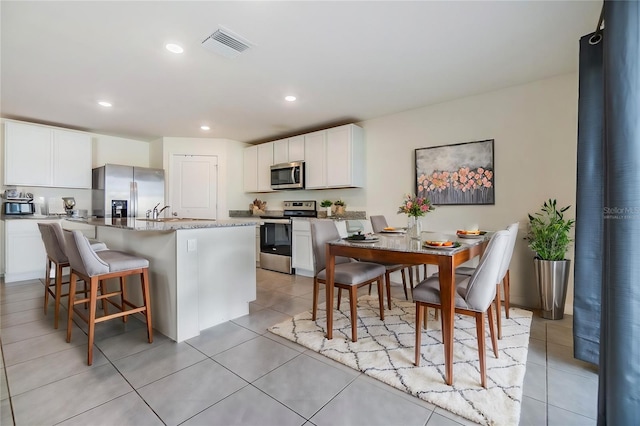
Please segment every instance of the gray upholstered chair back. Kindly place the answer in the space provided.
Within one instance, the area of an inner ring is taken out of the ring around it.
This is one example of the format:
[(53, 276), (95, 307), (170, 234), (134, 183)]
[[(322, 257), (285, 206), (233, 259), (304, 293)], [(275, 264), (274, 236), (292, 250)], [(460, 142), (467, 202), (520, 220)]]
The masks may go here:
[[(326, 243), (330, 241), (338, 240), (341, 238), (333, 220), (314, 219), (310, 221), (312, 245), (314, 257), (314, 276), (326, 268)], [(350, 262), (350, 259), (345, 257), (336, 257), (335, 263), (337, 264)]]
[(503, 260), (500, 267), (500, 271), (498, 277), (498, 283), (502, 281), (505, 276), (507, 271), (509, 268), (510, 263), (515, 246), (518, 231), (519, 223), (515, 222), (507, 227), (507, 231), (509, 232), (509, 239), (508, 243)]
[(61, 264), (67, 263), (68, 261), (65, 248), (65, 241), (62, 228), (59, 223), (38, 223), (38, 227), (42, 237), (46, 252), (48, 257), (56, 263)]
[(502, 230), (495, 233), (491, 239), (475, 270), (474, 274), (470, 277), (466, 290), (465, 300), (470, 309), (480, 312), (485, 312), (494, 299), (496, 294), (496, 284), (499, 280), (498, 277), (505, 252), (508, 246), (510, 235), (508, 230)]
[(385, 216), (381, 215), (372, 215), (371, 217), (370, 215), (370, 220), (372, 227), (374, 233), (379, 233), (385, 229), (388, 225)]
[(103, 261), (93, 250), (88, 240), (81, 231), (75, 230), (65, 234), (66, 244), (66, 251), (71, 268), (78, 272), (87, 276), (93, 276), (107, 273), (110, 271), (109, 264)]

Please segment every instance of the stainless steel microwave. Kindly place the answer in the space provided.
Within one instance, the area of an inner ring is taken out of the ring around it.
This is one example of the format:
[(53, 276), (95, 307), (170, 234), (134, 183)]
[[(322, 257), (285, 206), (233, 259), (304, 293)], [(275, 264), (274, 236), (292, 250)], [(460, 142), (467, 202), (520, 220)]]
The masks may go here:
[(270, 172), (271, 188), (275, 190), (288, 189), (304, 189), (305, 162), (299, 162), (283, 163), (270, 166)]

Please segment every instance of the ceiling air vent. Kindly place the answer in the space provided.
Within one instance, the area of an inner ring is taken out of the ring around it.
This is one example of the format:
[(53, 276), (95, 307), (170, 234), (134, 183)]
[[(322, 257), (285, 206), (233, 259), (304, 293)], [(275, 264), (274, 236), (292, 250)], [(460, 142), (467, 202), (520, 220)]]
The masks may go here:
[(253, 46), (251, 42), (226, 29), (221, 27), (203, 41), (202, 46), (208, 50), (228, 58), (233, 58)]

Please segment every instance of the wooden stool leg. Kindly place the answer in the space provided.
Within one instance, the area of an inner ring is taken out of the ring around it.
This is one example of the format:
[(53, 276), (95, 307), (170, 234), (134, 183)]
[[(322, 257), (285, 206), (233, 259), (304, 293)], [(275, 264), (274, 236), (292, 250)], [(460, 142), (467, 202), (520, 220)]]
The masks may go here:
[(148, 339), (149, 343), (153, 342), (152, 322), (149, 284), (148, 269), (145, 268), (141, 275), (142, 287), (144, 303), (146, 308), (146, 316)]
[(72, 322), (74, 310), (75, 299), (76, 285), (77, 277), (72, 269), (70, 275), (68, 305), (67, 333), (67, 337), (66, 340), (69, 344), (71, 340), (72, 326)]
[(56, 329), (58, 328), (61, 297), (62, 289), (62, 273), (63, 268), (60, 264), (56, 264), (55, 273), (55, 295), (54, 318), (54, 328)]
[(503, 284), (505, 299), (505, 310), (506, 318), (509, 319), (510, 301), (510, 281), (509, 270), (507, 270), (506, 274), (503, 280)]
[(424, 307), (420, 303), (416, 303), (416, 321), (415, 334), (416, 332), (415, 341), (415, 360), (414, 364), (417, 366), (420, 366), (421, 341), (421, 325), (423, 321), (424, 311)]
[(350, 286), (349, 292), (350, 302), (351, 320), (352, 334), (352, 341), (357, 343), (357, 286)]
[(88, 356), (87, 361), (88, 365), (92, 365), (93, 350), (93, 346), (95, 334), (95, 321), (96, 313), (97, 297), (98, 281), (97, 277), (91, 277), (89, 292), (90, 292), (89, 310), (88, 325)]
[[(49, 296), (50, 275), (51, 267), (51, 261), (47, 257), (45, 270), (44, 289), (44, 315), (46, 315), (48, 306)], [(57, 324), (56, 327), (54, 328), (57, 328)]]
[[(125, 299), (126, 300), (128, 300), (126, 296), (126, 284), (125, 279), (127, 278), (123, 276), (124, 277), (120, 277), (120, 281), (121, 303), (121, 309), (123, 313), (126, 309)], [(122, 317), (122, 322), (127, 322), (128, 316), (126, 315)], [(144, 283), (141, 283), (143, 288), (143, 295), (144, 293)], [(141, 273), (141, 281), (143, 278), (143, 274), (145, 273)]]
[[(99, 283), (101, 295), (107, 294), (106, 284), (105, 280), (99, 280)], [(102, 308), (105, 316), (108, 315), (108, 304), (106, 298), (100, 300), (102, 300)]]

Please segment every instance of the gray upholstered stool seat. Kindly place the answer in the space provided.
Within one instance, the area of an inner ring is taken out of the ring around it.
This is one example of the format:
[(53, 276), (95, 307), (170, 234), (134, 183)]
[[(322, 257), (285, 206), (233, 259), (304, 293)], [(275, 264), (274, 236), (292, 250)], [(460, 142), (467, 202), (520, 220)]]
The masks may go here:
[[(148, 342), (153, 343), (150, 296), (148, 274), (149, 263), (147, 259), (129, 253), (113, 250), (93, 251), (88, 240), (78, 230), (66, 235), (67, 253), (71, 267), (70, 282), (70, 294), (74, 294), (77, 277), (86, 281), (89, 285), (89, 297), (81, 299), (69, 297), (67, 337), (67, 342), (71, 341), (72, 324), (74, 312), (88, 324), (88, 365), (92, 364), (93, 345), (95, 333), (95, 324), (108, 320), (121, 317), (124, 322), (129, 315), (140, 313), (144, 315), (147, 327)], [(126, 277), (132, 275), (140, 275), (143, 304), (139, 306), (133, 303), (127, 298), (126, 285)], [(101, 295), (97, 296), (97, 289), (106, 279), (119, 278), (119, 290), (110, 292), (101, 291)], [(96, 305), (98, 299), (103, 301), (104, 316), (96, 318)], [(89, 315), (78, 309), (76, 305), (89, 302)], [(118, 308), (119, 312), (108, 314), (106, 307), (106, 302)]]
[[(45, 286), (44, 311), (46, 316), (50, 294), (54, 299), (55, 303), (54, 310), (54, 327), (58, 328), (59, 309), (61, 297), (69, 295), (67, 294), (62, 294), (62, 281), (63, 269), (70, 266), (65, 250), (65, 240), (64, 233), (69, 231), (63, 230), (60, 224), (56, 222), (46, 222), (37, 224), (44, 244), (47, 257), (45, 272), (45, 277), (43, 282)], [(108, 248), (105, 243), (95, 240), (90, 240), (90, 246), (92, 250), (104, 250)], [(55, 267), (54, 278), (53, 284), (50, 280), (52, 263)]]

